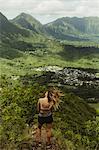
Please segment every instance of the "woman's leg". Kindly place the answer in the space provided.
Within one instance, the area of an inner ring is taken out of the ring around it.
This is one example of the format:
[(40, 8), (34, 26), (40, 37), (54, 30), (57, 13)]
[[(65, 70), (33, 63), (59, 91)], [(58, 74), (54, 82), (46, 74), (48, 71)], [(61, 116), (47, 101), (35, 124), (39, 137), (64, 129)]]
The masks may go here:
[(42, 125), (39, 123), (38, 122), (38, 127), (36, 131), (36, 141), (38, 144), (41, 140), (41, 129)]
[(46, 123), (46, 127), (47, 139), (47, 144), (50, 145), (51, 143), (51, 139), (52, 133), (51, 128), (52, 130), (52, 123), (48, 123), (47, 125)]

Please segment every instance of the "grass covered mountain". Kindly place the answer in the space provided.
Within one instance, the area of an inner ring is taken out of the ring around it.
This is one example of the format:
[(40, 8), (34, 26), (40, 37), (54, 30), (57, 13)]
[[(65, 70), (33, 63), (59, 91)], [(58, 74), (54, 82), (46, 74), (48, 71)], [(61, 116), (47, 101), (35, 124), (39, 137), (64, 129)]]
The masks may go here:
[[(1, 24), (2, 32), (7, 32), (7, 33), (11, 32), (11, 34), (16, 33), (16, 34), (20, 33), (19, 34), (27, 36), (26, 34), (29, 34), (29, 31), (32, 31), (33, 34), (41, 34), (54, 37), (54, 38), (62, 40), (66, 40), (83, 41), (98, 41), (99, 39), (99, 17), (89, 17), (79, 18), (75, 17), (69, 18), (71, 17), (66, 17), (60, 18), (50, 23), (43, 25), (40, 22), (30, 15), (25, 13), (22, 13), (15, 18), (9, 21), (7, 19), (4, 15), (0, 13), (0, 20)], [(11, 24), (12, 22), (13, 24), (13, 25)]]
[[(22, 27), (18, 25), (13, 23), (6, 18), (1, 12), (0, 14), (0, 37), (1, 41), (0, 52), (1, 55), (0, 56), (4, 58), (13, 58), (17, 57), (22, 56), (22, 52), (28, 51), (30, 50), (34, 51), (36, 48), (37, 47), (43, 47), (44, 44), (39, 43), (39, 41), (44, 39), (46, 38), (42, 35), (38, 33), (38, 30), (37, 32), (35, 28), (33, 32), (27, 28), (27, 29)], [(39, 44), (36, 44), (36, 47), (35, 44), (33, 46), (33, 42), (34, 44), (35, 42)], [(23, 15), (24, 17), (24, 14), (20, 14)], [(28, 16), (30, 17), (29, 19), (32, 17)], [(35, 23), (36, 25), (37, 23), (37, 22)], [(26, 14), (25, 16), (27, 16)], [(33, 21), (35, 22), (35, 20)]]
[(82, 40), (86, 41), (93, 40), (98, 40), (99, 36), (99, 18), (97, 17), (89, 17), (79, 18), (75, 17), (69, 18), (71, 17), (66, 17), (60, 18), (52, 22), (45, 25), (42, 25), (40, 22), (30, 15), (25, 13), (22, 13), (15, 18), (10, 21), (14, 23), (21, 27), (31, 30), (34, 32), (42, 34), (45, 34), (53, 37), (57, 39), (66, 40), (82, 41)]
[(13, 35), (18, 36), (19, 35), (23, 36), (27, 36), (27, 38), (30, 34), (30, 32), (24, 29), (22, 29), (13, 24), (0, 12), (0, 36), (2, 41), (2, 37), (4, 36), (7, 37), (5, 36), (10, 37)]
[(86, 17), (82, 18), (72, 17), (73, 18), (67, 17), (62, 17), (64, 18), (60, 18), (52, 22), (45, 25), (45, 28), (49, 35), (53, 36), (55, 38), (64, 40), (68, 39), (66, 40), (88, 40), (92, 38), (90, 37), (93, 37), (94, 35), (94, 37), (99, 39), (99, 17)]
[(40, 22), (30, 15), (25, 13), (22, 13), (15, 18), (10, 21), (13, 23), (19, 25), (19, 27), (22, 27), (30, 30), (37, 33), (43, 33), (44, 32), (43, 27), (43, 26)]
[(29, 38), (31, 35), (30, 31), (25, 29), (20, 28), (16, 25), (15, 25), (8, 20), (1, 12), (0, 14), (0, 43), (1, 41), (0, 50), (0, 57), (3, 58), (8, 58), (6, 59), (11, 58), (18, 57), (22, 56), (22, 54), (19, 50), (18, 48), (19, 46), (24, 47), (23, 45), (24, 43), (25, 46), (26, 44), (25, 42), (23, 43), (21, 39), (21, 42), (20, 39), (25, 38)]

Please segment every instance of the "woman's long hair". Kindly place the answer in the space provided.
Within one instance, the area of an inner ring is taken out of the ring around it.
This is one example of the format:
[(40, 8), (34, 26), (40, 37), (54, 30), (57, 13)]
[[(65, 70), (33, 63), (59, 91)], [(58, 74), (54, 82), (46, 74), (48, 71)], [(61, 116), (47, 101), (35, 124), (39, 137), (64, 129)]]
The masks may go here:
[(54, 105), (53, 106), (55, 110), (58, 109), (59, 105), (61, 101), (60, 97), (63, 96), (63, 93), (59, 90), (55, 88), (50, 88), (48, 91), (48, 96), (47, 94), (48, 102), (49, 102), (53, 101)]

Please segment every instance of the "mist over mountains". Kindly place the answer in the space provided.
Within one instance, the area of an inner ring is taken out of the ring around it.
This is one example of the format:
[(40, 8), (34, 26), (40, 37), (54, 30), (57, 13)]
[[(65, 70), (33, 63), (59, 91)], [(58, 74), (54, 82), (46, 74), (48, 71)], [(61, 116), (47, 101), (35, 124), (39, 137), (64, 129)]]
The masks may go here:
[(0, 15), (1, 32), (9, 33), (14, 34), (12, 33), (24, 35), (26, 36), (29, 35), (32, 30), (32, 34), (39, 34), (52, 37), (53, 38), (63, 40), (70, 40), (74, 41), (76, 40), (80, 41), (83, 40), (94, 41), (98, 41), (99, 39), (99, 17), (89, 17), (79, 18), (75, 17), (69, 18), (71, 17), (66, 17), (60, 18), (50, 23), (43, 25), (36, 19), (30, 15), (25, 13), (22, 13), (15, 18), (11, 20), (8, 20), (1, 12)]

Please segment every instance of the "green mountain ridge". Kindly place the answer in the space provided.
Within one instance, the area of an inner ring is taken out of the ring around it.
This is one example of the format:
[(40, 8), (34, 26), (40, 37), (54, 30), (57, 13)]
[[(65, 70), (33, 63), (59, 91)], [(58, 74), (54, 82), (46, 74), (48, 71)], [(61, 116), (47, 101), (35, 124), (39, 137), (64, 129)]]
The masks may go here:
[(1, 12), (0, 15), (0, 36), (4, 35), (7, 36), (12, 35), (10, 34), (18, 36), (19, 34), (23, 36), (27, 37), (31, 34), (30, 33), (28, 30), (22, 29), (18, 27), (10, 22), (9, 21)]
[(32, 34), (39, 34), (44, 36), (51, 37), (57, 39), (63, 40), (76, 41), (94, 41), (99, 42), (99, 17), (87, 17), (81, 18), (75, 17), (69, 18), (71, 17), (66, 17), (60, 18), (50, 23), (43, 25), (36, 19), (30, 15), (25, 13), (21, 13), (16, 17), (8, 22), (7, 18), (2, 15), (2, 16), (0, 15), (2, 30), (7, 32), (11, 32), (12, 35), (14, 31), (16, 34), (22, 32), (28, 32), (24, 34), (26, 34), (30, 32)]
[[(27, 28), (27, 29), (22, 27), (18, 25), (13, 23), (6, 18), (1, 12), (0, 15), (0, 37), (1, 41), (0, 42), (1, 42), (0, 51), (0, 57), (7, 58), (11, 58), (11, 59), (15, 57), (14, 53), (18, 55), (15, 56), (22, 56), (22, 53), (19, 52), (21, 51), (23, 52), (31, 50), (34, 51), (36, 46), (32, 44), (36, 42), (37, 42), (38, 47), (42, 46), (42, 43), (40, 46), (39, 41), (44, 39), (45, 37), (39, 33), (34, 28), (34, 31), (33, 32)], [(31, 19), (31, 16), (26, 15), (22, 13), (21, 15), (26, 16), (30, 19)]]
[(17, 25), (26, 29), (28, 29), (34, 32), (42, 34), (47, 34), (45, 35), (50, 36), (57, 39), (64, 40), (72, 40), (76, 41), (76, 40), (80, 41), (84, 40), (82, 41), (98, 40), (99, 32), (99, 17), (85, 17), (81, 18), (75, 17), (69, 18), (71, 17), (66, 17), (60, 18), (50, 23), (43, 25), (40, 22), (30, 15), (25, 13), (22, 13), (15, 18), (10, 21), (14, 23), (14, 24), (18, 24)]
[(30, 15), (25, 13), (22, 13), (15, 18), (10, 21), (13, 23), (19, 25), (19, 27), (24, 27), (22, 28), (28, 29), (34, 32), (39, 33), (43, 33), (44, 32), (43, 27), (43, 26), (40, 22)]
[(70, 25), (76, 29), (77, 30), (83, 33), (96, 34), (98, 33), (99, 35), (99, 17), (85, 17), (81, 18), (75, 17), (62, 17), (64, 18), (60, 18), (55, 21), (52, 22), (45, 25), (45, 26), (49, 26), (53, 25), (66, 27), (67, 25), (67, 28), (69, 24)]
[[(67, 66), (68, 67), (85, 67), (98, 68), (98, 57), (99, 59), (98, 50), (98, 45), (95, 43), (90, 43), (90, 41), (85, 43), (83, 41), (79, 42), (79, 39), (84, 40), (79, 38), (76, 32), (75, 31), (75, 35), (72, 34), (70, 35), (68, 30), (68, 35), (69, 39), (67, 43), (62, 43), (61, 40), (61, 36), (63, 39), (66, 38), (67, 34), (65, 36), (65, 31), (63, 36), (60, 31), (57, 36), (58, 39), (60, 35), (60, 39), (59, 41), (56, 39), (52, 38), (43, 32), (39, 32), (40, 30), (36, 28), (36, 32), (29, 29), (23, 28), (22, 26), (16, 25), (8, 20), (3, 14), (0, 14), (0, 26), (1, 24), (0, 31), (1, 42), (0, 51), (0, 57), (2, 58), (9, 59), (13, 60), (12, 59), (17, 58), (22, 60), (21, 63), (26, 64), (27, 62), (27, 73), (30, 66), (31, 68), (30, 64), (33, 64), (33, 66), (56, 65), (63, 67)], [(27, 20), (31, 22), (35, 21), (34, 22), (42, 27), (42, 24), (35, 20), (34, 18), (27, 14), (22, 13), (16, 20), (19, 20), (20, 16), (24, 18), (26, 15)], [(69, 40), (71, 40), (72, 36), (72, 40), (76, 40), (78, 41), (73, 43), (69, 43)], [(72, 25), (70, 29), (75, 30), (73, 26)], [(23, 69), (18, 67), (17, 67), (18, 70)], [(58, 27), (56, 31), (57, 32), (59, 32)], [(54, 31), (53, 33), (53, 38), (54, 36)], [(91, 49), (92, 45), (94, 47)], [(18, 55), (13, 55), (16, 53)], [(1, 64), (3, 63), (1, 59)], [(42, 59), (39, 58), (41, 57)]]
[(72, 38), (77, 38), (77, 37), (82, 40), (85, 39), (85, 40), (89, 39), (89, 36), (98, 35), (99, 35), (99, 17), (86, 17), (82, 18), (72, 17), (73, 18), (67, 17), (62, 17), (64, 18), (60, 18), (52, 22), (45, 25), (44, 24), (45, 28), (49, 34), (50, 35), (51, 35), (56, 38), (61, 39), (69, 39), (70, 35), (72, 37), (70, 38), (72, 41)]

